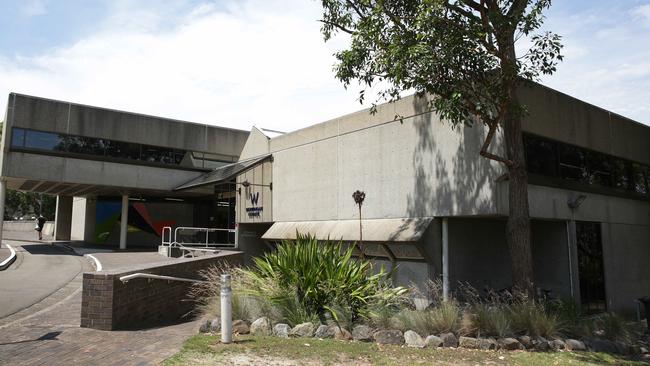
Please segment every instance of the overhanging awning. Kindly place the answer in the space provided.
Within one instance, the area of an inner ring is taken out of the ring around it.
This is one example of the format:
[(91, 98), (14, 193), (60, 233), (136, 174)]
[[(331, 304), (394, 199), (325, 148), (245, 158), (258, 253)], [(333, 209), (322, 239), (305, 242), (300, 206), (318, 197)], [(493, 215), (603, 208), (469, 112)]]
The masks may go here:
[[(261, 237), (268, 240), (281, 240), (296, 239), (296, 233), (309, 234), (320, 240), (328, 240), (359, 241), (359, 220), (334, 220), (330, 221), (310, 221), (288, 222), (276, 222)], [(409, 218), (405, 219), (374, 219), (362, 220), (363, 236), (363, 242), (417, 242), (431, 223), (432, 218)]]
[(261, 156), (237, 162), (220, 167), (212, 171), (191, 180), (175, 188), (174, 191), (182, 190), (204, 186), (217, 184), (229, 181), (245, 171), (252, 168), (265, 161), (271, 158), (271, 154)]

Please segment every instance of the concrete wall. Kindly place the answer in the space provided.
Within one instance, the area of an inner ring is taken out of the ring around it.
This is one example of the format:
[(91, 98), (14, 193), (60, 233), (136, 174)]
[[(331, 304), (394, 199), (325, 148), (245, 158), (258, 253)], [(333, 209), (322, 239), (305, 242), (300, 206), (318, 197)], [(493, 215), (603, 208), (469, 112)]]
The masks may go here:
[[(358, 189), (366, 192), (363, 214), (366, 218), (389, 218), (495, 214), (497, 198), (494, 180), (504, 169), (492, 161), (478, 158), (478, 153), (486, 132), (481, 126), (452, 128), (432, 113), (423, 113), (425, 100), (408, 97), (395, 104), (380, 105), (377, 114), (371, 115), (366, 110), (271, 139), (270, 151), (273, 155), (274, 188), (273, 193), (274, 221), (324, 220), (357, 218), (359, 213), (350, 194)], [(396, 112), (406, 117), (401, 121), (394, 121)]]
[(238, 229), (238, 250), (241, 250), (244, 254), (244, 263), (247, 265), (251, 264), (251, 258), (261, 256), (272, 248), (263, 241), (260, 237), (270, 228), (271, 224), (267, 223), (263, 223), (261, 224), (239, 224)]
[(247, 140), (241, 152), (240, 160), (244, 160), (255, 157), (270, 153), (269, 152), (270, 144), (270, 139), (260, 130), (256, 127), (253, 127)]
[(84, 241), (88, 243), (95, 243), (96, 203), (96, 198), (92, 197), (74, 197), (73, 200), (72, 221), (71, 234), (71, 240)]
[(70, 240), (71, 238), (72, 217), (73, 201), (73, 197), (67, 196), (57, 196), (56, 204), (55, 219), (54, 240)]

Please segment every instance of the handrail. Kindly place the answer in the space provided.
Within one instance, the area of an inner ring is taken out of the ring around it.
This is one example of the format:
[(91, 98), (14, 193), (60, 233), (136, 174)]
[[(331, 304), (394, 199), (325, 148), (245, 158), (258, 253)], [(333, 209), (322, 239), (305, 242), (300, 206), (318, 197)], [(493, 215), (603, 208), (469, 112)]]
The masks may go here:
[(164, 280), (173, 281), (187, 282), (198, 283), (208, 283), (208, 281), (192, 279), (176, 277), (160, 275), (151, 274), (147, 273), (133, 273), (135, 274), (126, 275), (119, 278), (123, 283), (127, 283), (130, 280), (136, 278), (144, 278)]
[[(236, 233), (236, 229), (212, 228), (190, 227), (181, 227), (183, 226), (175, 228), (174, 233), (174, 238), (173, 242), (184, 246), (197, 245), (203, 245), (207, 247), (211, 245), (214, 246), (231, 246), (236, 247), (236, 243), (209, 243), (209, 232), (220, 232)], [(205, 232), (205, 242), (195, 242), (188, 243), (184, 242), (180, 243), (178, 241), (179, 236), (178, 233), (184, 230), (189, 230), (199, 232)]]

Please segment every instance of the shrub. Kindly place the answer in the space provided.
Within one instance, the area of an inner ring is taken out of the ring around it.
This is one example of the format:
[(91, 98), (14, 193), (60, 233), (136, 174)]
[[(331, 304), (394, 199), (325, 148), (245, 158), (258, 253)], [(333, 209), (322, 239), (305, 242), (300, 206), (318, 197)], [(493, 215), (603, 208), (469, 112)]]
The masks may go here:
[(524, 298), (515, 301), (513, 304), (509, 305), (509, 314), (513, 331), (517, 334), (525, 334), (532, 336), (553, 337), (558, 334), (559, 326), (559, 322), (557, 316), (546, 312), (545, 308), (541, 303), (529, 298)]
[(354, 246), (349, 246), (344, 250), (341, 242), (335, 243), (329, 241), (321, 242), (312, 237), (299, 235), (297, 241), (285, 241), (278, 245), (277, 250), (253, 259), (254, 264), (252, 268), (239, 270), (243, 279), (245, 293), (275, 308), (285, 320), (291, 322), (291, 318), (317, 318), (324, 323), (330, 318), (339, 321), (339, 315), (343, 316), (345, 311), (345, 323), (353, 323), (362, 317), (366, 318), (370, 316), (370, 309), (373, 304), (390, 304), (406, 292), (402, 287), (392, 288), (389, 283), (389, 274), (382, 268), (372, 275), (370, 262), (352, 258)]
[(512, 335), (510, 314), (507, 307), (503, 306), (500, 304), (484, 304), (480, 303), (473, 306), (470, 310), (473, 316), (471, 317), (472, 321), (473, 330), (472, 334), (476, 334), (478, 336), (483, 336), (504, 337)]
[(425, 310), (403, 310), (395, 315), (394, 325), (402, 331), (413, 330), (422, 335), (427, 335), (451, 332), (458, 333), (460, 328), (461, 316), (461, 310), (456, 301), (451, 301), (442, 302), (437, 306), (433, 308)]

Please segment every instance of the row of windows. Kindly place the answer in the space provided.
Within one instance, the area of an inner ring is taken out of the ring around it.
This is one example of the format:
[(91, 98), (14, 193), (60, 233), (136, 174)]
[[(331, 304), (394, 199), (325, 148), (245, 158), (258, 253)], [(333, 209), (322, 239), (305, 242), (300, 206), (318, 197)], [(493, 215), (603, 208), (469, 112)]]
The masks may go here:
[(21, 148), (86, 155), (91, 156), (110, 158), (121, 160), (132, 160), (156, 164), (173, 165), (202, 169), (212, 169), (231, 162), (226, 159), (220, 159), (210, 154), (200, 153), (177, 149), (97, 138), (62, 134), (17, 128), (12, 128), (11, 144), (12, 148)]
[(531, 135), (524, 135), (524, 141), (526, 153), (527, 167), (529, 173), (552, 177), (556, 177), (585, 184), (613, 188), (622, 191), (632, 192), (643, 195), (650, 195), (650, 166), (633, 162), (605, 154)]

